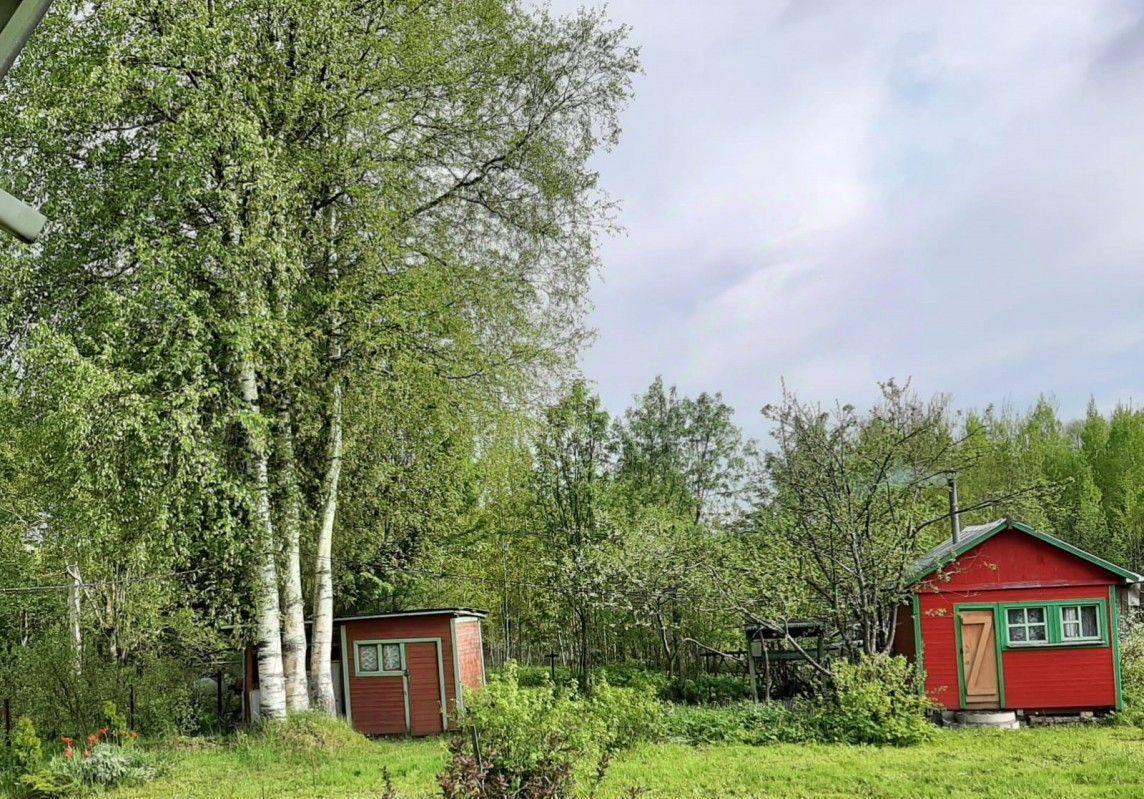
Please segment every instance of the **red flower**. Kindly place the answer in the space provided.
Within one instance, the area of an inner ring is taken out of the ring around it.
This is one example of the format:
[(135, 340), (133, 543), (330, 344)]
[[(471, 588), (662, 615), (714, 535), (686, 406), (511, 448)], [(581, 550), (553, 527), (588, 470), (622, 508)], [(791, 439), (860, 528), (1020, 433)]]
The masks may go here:
[(62, 737), (61, 739), (69, 749), (74, 743), (74, 739), (69, 737)]
[(87, 740), (89, 746), (93, 746), (99, 743), (100, 738), (98, 734), (88, 735)]
[(64, 751), (65, 758), (69, 760), (73, 759), (74, 755), (74, 751), (70, 746)]
[(92, 755), (92, 751), (89, 749), (85, 749), (83, 753), (85, 759), (90, 759)]
[(99, 730), (98, 735), (102, 737), (106, 737), (107, 736), (109, 732), (109, 728), (108, 727), (104, 727)]

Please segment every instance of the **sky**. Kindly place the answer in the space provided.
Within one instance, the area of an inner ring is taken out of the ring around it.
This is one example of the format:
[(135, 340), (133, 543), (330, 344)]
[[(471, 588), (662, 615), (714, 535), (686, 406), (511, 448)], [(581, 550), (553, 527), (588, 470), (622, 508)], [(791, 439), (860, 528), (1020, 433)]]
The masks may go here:
[[(602, 270), (592, 289), (595, 343), (583, 356), (583, 368), (613, 412), (621, 410), (659, 374), (686, 394), (721, 391), (750, 434), (765, 435), (759, 408), (779, 398), (782, 380), (803, 399), (864, 405), (876, 398), (878, 380), (909, 378), (921, 394), (949, 393), (958, 407), (1026, 406), (1049, 394), (1065, 416), (1082, 415), (1091, 396), (1103, 410), (1144, 395), (1144, 3), (1120, 0), (908, 2), (824, 0), (614, 0), (606, 6), (613, 23), (628, 25), (643, 61), (619, 147), (595, 160), (604, 190), (621, 204), (619, 220), (626, 233), (601, 240)], [(558, 13), (584, 4), (556, 0)]]

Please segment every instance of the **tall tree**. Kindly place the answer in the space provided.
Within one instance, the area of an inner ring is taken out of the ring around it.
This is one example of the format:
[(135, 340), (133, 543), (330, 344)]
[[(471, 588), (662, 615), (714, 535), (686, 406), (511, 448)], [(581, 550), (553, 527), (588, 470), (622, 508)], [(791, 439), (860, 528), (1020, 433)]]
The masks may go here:
[[(413, 360), (464, 386), (449, 401), (521, 401), (545, 371), (568, 360), (578, 341), (595, 231), (608, 220), (609, 204), (597, 193), (588, 157), (614, 141), (636, 56), (597, 13), (559, 19), (500, 0), (417, 4), (236, 0), (155, 5), (151, 0), (113, 0), (61, 10), (48, 19), (5, 98), (45, 125), (10, 122), (4, 131), (10, 163), (31, 163), (25, 181), (61, 222), (42, 251), (19, 256), (29, 288), (9, 310), (16, 322), (44, 320), (78, 342), (82, 357), (103, 359), (130, 374), (151, 364), (156, 384), (192, 399), (196, 453), (240, 487), (229, 500), (210, 505), (235, 519), (257, 559), (251, 570), (264, 716), (280, 718), (299, 695), (295, 514), (275, 509), (275, 475), (274, 433), (295, 425), (322, 440), (294, 465), (310, 506), (302, 519), (321, 519), (316, 550), (314, 674), (317, 706), (332, 710), (327, 636), (333, 611), (330, 559), (336, 528), (347, 398), (363, 395), (352, 382), (399, 382), (406, 377), (395, 365)], [(287, 659), (282, 659), (279, 554), (285, 550)], [(76, 289), (99, 285), (96, 301)], [(292, 426), (274, 418), (291, 408)], [(182, 357), (148, 359), (162, 349)]]
[(921, 401), (909, 387), (890, 382), (883, 384), (881, 401), (865, 413), (841, 404), (831, 414), (786, 392), (781, 404), (763, 409), (774, 425), (775, 448), (767, 457), (768, 474), (774, 487), (772, 519), (798, 561), (799, 575), (816, 597), (822, 612), (833, 622), (843, 650), (872, 654), (891, 651), (898, 609), (908, 597), (915, 559), (925, 551), (930, 526), (949, 518), (945, 506), (945, 476), (963, 467), (957, 441), (952, 435), (947, 400)]
[(534, 444), (536, 452), (535, 490), (538, 502), (539, 522), (550, 542), (549, 550), (554, 584), (564, 596), (576, 625), (578, 635), (577, 672), (582, 686), (589, 687), (591, 674), (591, 638), (593, 618), (604, 592), (602, 586), (601, 550), (612, 534), (603, 507), (605, 490), (611, 475), (611, 457), (607, 413), (582, 381), (576, 381), (562, 400), (545, 411), (544, 424)]

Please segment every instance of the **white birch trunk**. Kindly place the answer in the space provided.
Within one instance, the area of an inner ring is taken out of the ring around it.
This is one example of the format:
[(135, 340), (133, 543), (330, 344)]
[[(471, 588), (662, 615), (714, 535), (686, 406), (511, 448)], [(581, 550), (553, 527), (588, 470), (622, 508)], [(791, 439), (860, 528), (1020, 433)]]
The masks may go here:
[(300, 519), (298, 490), (296, 479), (292, 428), (288, 407), (279, 414), (282, 427), (280, 439), (281, 459), (286, 495), (282, 522), (285, 545), (286, 574), (283, 593), (284, 615), (283, 641), (286, 703), (289, 712), (309, 710), (309, 689), (306, 668), (306, 641), (304, 621), (304, 608), (300, 556)]
[[(337, 711), (331, 669), (331, 657), (333, 626), (332, 547), (333, 533), (337, 508), (343, 445), (342, 418), (342, 386), (340, 380), (335, 380), (331, 405), (327, 465), (323, 488), (323, 506), (315, 562), (315, 587), (313, 625), (311, 645), (311, 683), (314, 695), (314, 704), (317, 709), (333, 714)], [(349, 668), (351, 653), (342, 652), (342, 669)]]
[(83, 655), (83, 640), (81, 620), (81, 600), (82, 580), (78, 565), (74, 564), (68, 564), (66, 571), (72, 582), (69, 591), (69, 600), (68, 604), (69, 618), (73, 648), (73, 669), (76, 676), (81, 675)]
[[(287, 714), (281, 635), (281, 619), (277, 569), (269, 491), (269, 468), (266, 447), (259, 442), (251, 440), (247, 443), (256, 493), (255, 522), (257, 526), (259, 565), (256, 592), (257, 662), (260, 697), (260, 718), (272, 720), (284, 719)], [(240, 382), (241, 394), (248, 413), (255, 417), (259, 412), (258, 386), (254, 366), (248, 359), (244, 359), (241, 369)]]

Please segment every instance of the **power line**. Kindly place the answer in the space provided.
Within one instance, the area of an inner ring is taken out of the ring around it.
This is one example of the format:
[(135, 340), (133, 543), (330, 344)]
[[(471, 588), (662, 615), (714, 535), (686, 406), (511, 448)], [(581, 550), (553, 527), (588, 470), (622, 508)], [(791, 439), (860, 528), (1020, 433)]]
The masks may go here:
[(201, 572), (206, 570), (201, 568), (161, 574), (146, 575), (137, 577), (50, 585), (25, 586), (10, 588), (0, 588), (0, 594), (8, 595), (13, 594), (44, 593), (55, 591), (64, 591), (76, 588), (93, 588), (117, 585), (128, 585), (176, 578)]

